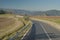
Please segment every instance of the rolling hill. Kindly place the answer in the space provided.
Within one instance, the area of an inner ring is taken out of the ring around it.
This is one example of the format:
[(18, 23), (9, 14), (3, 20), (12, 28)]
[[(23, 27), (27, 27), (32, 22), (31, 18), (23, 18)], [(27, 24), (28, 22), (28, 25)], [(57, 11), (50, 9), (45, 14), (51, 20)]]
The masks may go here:
[(37, 15), (42, 16), (60, 16), (60, 10), (53, 10), (41, 11), (30, 11), (26, 10), (14, 9), (6, 9), (0, 8), (1, 11), (1, 9), (7, 11), (5, 12), (15, 14), (26, 15), (24, 14), (35, 16)]

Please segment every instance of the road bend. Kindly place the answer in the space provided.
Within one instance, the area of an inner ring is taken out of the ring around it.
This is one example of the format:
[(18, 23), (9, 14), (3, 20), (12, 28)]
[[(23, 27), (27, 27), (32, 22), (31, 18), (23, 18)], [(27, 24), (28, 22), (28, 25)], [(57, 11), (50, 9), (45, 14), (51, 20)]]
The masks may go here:
[(39, 21), (34, 21), (33, 19), (32, 23), (33, 21), (33, 25), (31, 29), (23, 39), (24, 40), (60, 40), (60, 31), (59, 31), (55, 28), (50, 25)]

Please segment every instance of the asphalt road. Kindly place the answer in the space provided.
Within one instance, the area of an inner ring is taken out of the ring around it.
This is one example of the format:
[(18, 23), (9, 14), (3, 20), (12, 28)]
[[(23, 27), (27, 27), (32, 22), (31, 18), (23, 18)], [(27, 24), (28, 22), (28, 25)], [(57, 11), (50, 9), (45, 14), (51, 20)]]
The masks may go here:
[(51, 25), (41, 22), (37, 21), (32, 21), (33, 23), (33, 25), (31, 29), (27, 35), (25, 36), (23, 40), (60, 40), (60, 31), (59, 31), (51, 26)]

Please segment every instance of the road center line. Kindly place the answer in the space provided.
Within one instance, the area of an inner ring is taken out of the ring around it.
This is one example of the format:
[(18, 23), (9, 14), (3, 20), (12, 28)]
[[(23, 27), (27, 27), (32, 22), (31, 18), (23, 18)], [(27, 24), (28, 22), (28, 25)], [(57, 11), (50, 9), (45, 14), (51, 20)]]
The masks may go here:
[(50, 40), (52, 40), (45, 29), (42, 24), (40, 24), (45, 33), (49, 39)]

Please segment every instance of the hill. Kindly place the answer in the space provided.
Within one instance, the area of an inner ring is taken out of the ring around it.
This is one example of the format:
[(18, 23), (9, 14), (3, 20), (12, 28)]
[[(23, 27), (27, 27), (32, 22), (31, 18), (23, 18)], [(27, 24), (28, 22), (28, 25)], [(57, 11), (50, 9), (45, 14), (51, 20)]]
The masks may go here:
[(35, 15), (44, 16), (60, 16), (60, 10), (53, 10), (41, 11), (30, 11), (26, 10), (14, 9), (5, 9), (1, 8), (0, 11), (1, 9), (7, 11), (7, 13), (18, 14), (23, 15), (27, 14), (28, 15), (37, 16)]

